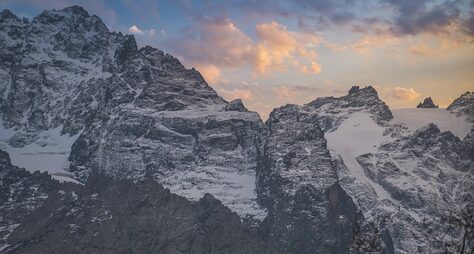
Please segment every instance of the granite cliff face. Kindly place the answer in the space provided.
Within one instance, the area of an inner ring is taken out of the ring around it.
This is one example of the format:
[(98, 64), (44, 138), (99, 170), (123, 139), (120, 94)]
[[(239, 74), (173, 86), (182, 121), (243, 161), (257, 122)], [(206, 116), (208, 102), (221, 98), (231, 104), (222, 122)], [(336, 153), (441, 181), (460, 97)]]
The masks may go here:
[[(457, 252), (463, 246), (468, 252), (473, 250), (473, 232), (465, 225), (472, 225), (474, 159), (473, 96), (469, 91), (453, 102), (447, 109), (413, 109), (401, 121), (378, 96), (374, 87), (352, 87), (346, 96), (319, 98), (305, 105), (286, 105), (274, 110), (264, 125), (256, 112), (248, 111), (240, 100), (226, 102), (210, 87), (196, 70), (186, 68), (174, 57), (150, 46), (138, 48), (133, 36), (109, 31), (99, 17), (89, 15), (82, 7), (73, 6), (61, 10), (45, 11), (31, 21), (20, 19), (7, 10), (0, 13), (0, 149), (7, 151), (0, 153), (0, 253), (32, 253), (38, 250), (53, 253), (75, 252), (84, 253), (150, 252), (171, 253), (334, 253), (432, 253), (439, 251)], [(405, 120), (418, 116), (417, 110), (431, 114), (429, 120), (413, 123)], [(456, 126), (441, 120), (447, 115), (456, 119)]]

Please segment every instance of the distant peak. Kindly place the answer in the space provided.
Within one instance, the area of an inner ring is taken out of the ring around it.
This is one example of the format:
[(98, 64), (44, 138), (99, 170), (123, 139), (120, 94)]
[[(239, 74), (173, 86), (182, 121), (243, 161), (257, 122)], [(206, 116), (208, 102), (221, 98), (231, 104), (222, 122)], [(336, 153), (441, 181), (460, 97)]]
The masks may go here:
[(467, 91), (467, 92), (463, 94), (458, 98), (453, 101), (448, 107), (447, 109), (453, 113), (460, 114), (465, 114), (467, 115), (469, 120), (473, 122), (474, 122), (474, 92), (471, 92)]
[(42, 23), (54, 23), (61, 22), (67, 20), (81, 20), (87, 19), (93, 17), (93, 19), (98, 20), (103, 23), (101, 19), (96, 16), (90, 16), (88, 12), (82, 7), (78, 6), (71, 6), (59, 10), (53, 9), (55, 10), (47, 10), (42, 12), (42, 13), (33, 19)]
[(418, 108), (438, 108), (438, 105), (435, 105), (431, 97), (426, 97), (428, 98), (425, 98), (423, 102), (418, 104), (417, 107)]
[(352, 86), (348, 93), (350, 95), (355, 93), (359, 91), (360, 90), (359, 86)]
[(237, 99), (230, 101), (225, 108), (226, 111), (237, 111), (244, 112), (248, 111), (245, 107), (243, 103), (240, 99)]
[(352, 95), (358, 93), (362, 93), (377, 94), (376, 90), (371, 86), (370, 85), (363, 88), (358, 87), (360, 86), (352, 86), (348, 93), (350, 95)]
[(466, 91), (468, 92), (466, 92), (462, 95), (460, 96), (463, 97), (470, 97), (474, 96), (474, 92)]
[(89, 16), (89, 14), (83, 7), (75, 5), (76, 6), (73, 6), (67, 7), (61, 10), (58, 11), (62, 12), (66, 12), (71, 13), (78, 15), (85, 16)]
[(13, 20), (19, 22), (21, 21), (19, 17), (17, 17), (14, 13), (7, 9), (6, 9), (1, 12), (0, 13), (0, 23), (4, 22), (8, 20)]

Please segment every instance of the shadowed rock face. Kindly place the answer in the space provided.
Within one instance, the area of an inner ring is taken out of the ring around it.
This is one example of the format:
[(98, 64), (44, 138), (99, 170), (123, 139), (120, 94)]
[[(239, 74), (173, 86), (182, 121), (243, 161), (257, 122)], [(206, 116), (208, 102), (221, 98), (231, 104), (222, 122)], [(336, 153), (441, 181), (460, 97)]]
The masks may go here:
[(427, 97), (429, 98), (425, 98), (423, 102), (418, 104), (417, 107), (418, 108), (438, 108), (438, 106), (434, 104), (433, 99), (432, 101), (431, 97)]
[(171, 193), (154, 180), (148, 179), (138, 183), (128, 180), (115, 181), (105, 175), (93, 174), (83, 186), (70, 183), (60, 183), (51, 179), (49, 175), (37, 173), (32, 174), (11, 165), (7, 154), (0, 150), (0, 165), (1, 179), (0, 205), (2, 229), (0, 233), (2, 237), (0, 243), (5, 253), (123, 253), (127, 252), (140, 253), (275, 253), (264, 247), (251, 231), (242, 224), (239, 217), (208, 193), (197, 202), (192, 202)]

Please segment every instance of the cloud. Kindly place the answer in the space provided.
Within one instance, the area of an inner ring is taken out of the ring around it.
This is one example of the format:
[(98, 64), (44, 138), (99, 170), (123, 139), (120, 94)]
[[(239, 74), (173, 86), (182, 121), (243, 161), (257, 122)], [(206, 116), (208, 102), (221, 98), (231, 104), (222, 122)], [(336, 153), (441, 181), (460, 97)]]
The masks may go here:
[(437, 55), (438, 53), (438, 52), (429, 46), (424, 44), (416, 44), (418, 45), (413, 45), (409, 47), (409, 52), (416, 55), (424, 56)]
[(395, 41), (397, 40), (391, 36), (384, 34), (380, 34), (382, 35), (373, 35), (365, 36), (357, 41), (351, 44), (350, 48), (354, 51), (361, 54), (365, 54), (367, 53), (371, 50), (377, 47), (381, 46), (386, 45)]
[(254, 95), (252, 91), (249, 89), (244, 89), (235, 88), (231, 89), (219, 89), (219, 91), (223, 96), (225, 98), (228, 100), (240, 99), (247, 100), (252, 100), (254, 99)]
[(201, 74), (207, 82), (211, 84), (215, 84), (218, 82), (223, 80), (223, 78), (221, 72), (216, 66), (212, 65), (197, 65), (196, 68)]
[(273, 20), (271, 23), (262, 24), (256, 25), (256, 32), (260, 42), (256, 46), (254, 56), (255, 56), (254, 63), (254, 67), (255, 71), (261, 74), (264, 74), (273, 70), (283, 70), (283, 61), (292, 57), (292, 53), (296, 51), (298, 44), (295, 38), (287, 31), (286, 27), (282, 26)]
[[(248, 109), (257, 111), (261, 115), (262, 119), (266, 119), (269, 113), (275, 108), (288, 103), (303, 104), (311, 101), (320, 96), (325, 88), (321, 86), (303, 84), (301, 85), (277, 85), (269, 86), (254, 82), (250, 82), (242, 80), (241, 82), (229, 84), (225, 86), (216, 86), (215, 88), (220, 95), (227, 100), (242, 99), (242, 100)], [(333, 86), (327, 86), (326, 89), (328, 88), (332, 90)]]
[(128, 31), (134, 34), (143, 35), (146, 33), (143, 30), (139, 29), (136, 25), (132, 25), (128, 30), (130, 30)]
[(295, 58), (299, 56), (311, 61), (310, 70), (315, 73), (320, 73), (321, 71), (320, 65), (316, 63), (317, 52), (312, 48), (320, 42), (320, 38), (314, 34), (308, 33), (300, 33), (288, 31), (286, 27), (281, 25), (275, 21), (271, 21), (273, 22), (260, 24), (256, 26), (256, 31), (259, 41), (254, 50), (254, 71), (260, 74), (265, 74), (269, 72), (276, 71), (286, 70), (287, 66), (284, 61), (292, 62), (295, 65), (300, 65), (300, 62)]
[(268, 74), (277, 71), (285, 71), (291, 66), (299, 66), (309, 62), (311, 72), (316, 73), (321, 72), (321, 67), (317, 62), (317, 54), (314, 48), (320, 41), (319, 37), (311, 33), (290, 31), (285, 27), (275, 21), (257, 24), (255, 28), (256, 36), (256, 41), (254, 41), (235, 25), (232, 21), (225, 17), (198, 17), (194, 25), (189, 26), (181, 32), (181, 36), (170, 38), (164, 44), (173, 51), (180, 54), (185, 64), (193, 66), (213, 66), (219, 69), (228, 69), (239, 68), (249, 65), (255, 75)]
[(264, 18), (268, 19), (291, 18), (297, 20), (299, 28), (308, 31), (322, 31), (337, 28), (352, 28), (352, 31), (367, 34), (376, 34), (380, 32), (380, 28), (383, 27), (395, 37), (425, 33), (431, 34), (450, 33), (465, 34), (474, 38), (474, 1), (464, 0), (442, 0), (438, 1), (420, 0), (378, 0), (368, 1), (334, 0), (330, 1), (324, 0), (248, 0), (246, 1), (238, 1), (238, 4), (230, 4), (229, 8), (240, 9), (250, 17), (257, 20)]
[(412, 101), (417, 99), (420, 97), (420, 93), (416, 92), (413, 88), (393, 87), (389, 92), (389, 96), (401, 100)]
[(180, 36), (169, 38), (164, 44), (173, 51), (183, 56), (184, 62), (191, 65), (212, 65), (221, 68), (233, 68), (242, 66), (250, 56), (252, 48), (252, 43), (250, 38), (237, 28), (235, 24), (226, 18), (218, 17), (214, 18), (204, 17), (199, 17), (194, 24), (182, 30)]
[(301, 67), (301, 71), (304, 73), (310, 73), (317, 74), (321, 73), (321, 65), (315, 62), (311, 62), (311, 64), (309, 65), (304, 65)]
[(311, 67), (310, 69), (312, 73), (316, 73), (317, 74), (321, 73), (321, 65), (315, 62), (313, 62), (311, 63)]
[(150, 29), (146, 31), (145, 31), (141, 29), (135, 25), (132, 25), (132, 26), (128, 28), (128, 30), (130, 33), (142, 36), (146, 35), (149, 36), (154, 36), (156, 33), (155, 29)]
[(440, 4), (427, 1), (397, 0), (389, 0), (388, 3), (393, 7), (395, 14), (394, 20), (391, 24), (390, 30), (393, 34), (398, 36), (407, 35), (415, 35), (421, 33), (431, 33), (435, 34), (444, 32), (455, 24), (460, 22), (460, 16), (461, 12), (458, 3), (461, 1), (446, 1), (439, 3)]
[(286, 101), (291, 101), (298, 93), (297, 91), (292, 89), (291, 87), (285, 86), (280, 86), (278, 87), (273, 87), (272, 90), (273, 94), (277, 96), (278, 99)]

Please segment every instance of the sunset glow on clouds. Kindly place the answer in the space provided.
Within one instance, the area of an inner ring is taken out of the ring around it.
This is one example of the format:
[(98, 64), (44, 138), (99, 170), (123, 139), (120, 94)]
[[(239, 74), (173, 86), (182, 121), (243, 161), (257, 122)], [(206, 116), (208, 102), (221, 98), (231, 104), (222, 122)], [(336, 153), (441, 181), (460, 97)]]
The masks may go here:
[(397, 99), (409, 101), (413, 101), (419, 99), (420, 95), (420, 94), (413, 89), (411, 88), (394, 87), (393, 90), (392, 96)]
[(211, 86), (222, 96), (227, 99), (241, 98), (249, 109), (257, 111), (265, 118), (272, 108), (289, 103), (303, 104), (322, 96), (342, 96), (353, 85), (373, 85), (390, 107), (413, 107), (424, 98), (430, 96), (440, 105), (445, 105), (466, 91), (474, 89), (474, 0), (382, 0), (358, 1), (340, 0), (336, 1), (316, 0), (309, 1), (275, 0), (186, 1), (123, 0), (115, 1), (98, 0), (62, 1), (5, 0), (0, 2), (0, 8), (8, 8), (21, 16), (32, 18), (45, 8), (63, 8), (72, 4), (81, 5), (91, 13), (99, 15), (111, 30), (134, 34), (140, 46), (150, 45), (172, 54), (180, 59), (186, 67), (198, 69)]

